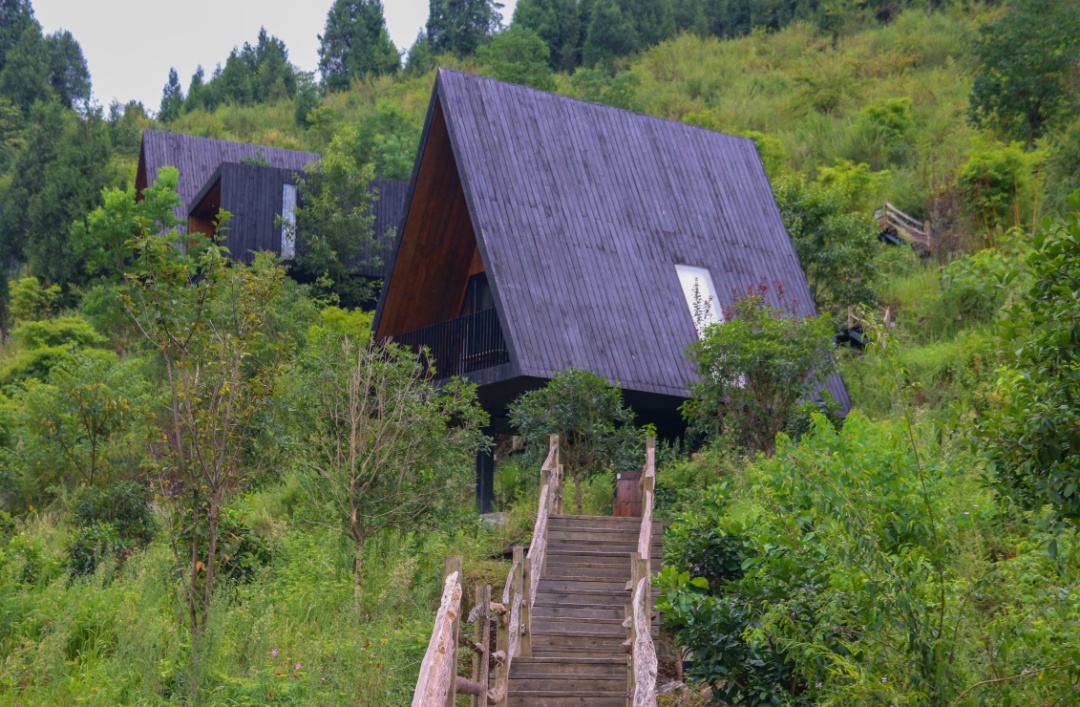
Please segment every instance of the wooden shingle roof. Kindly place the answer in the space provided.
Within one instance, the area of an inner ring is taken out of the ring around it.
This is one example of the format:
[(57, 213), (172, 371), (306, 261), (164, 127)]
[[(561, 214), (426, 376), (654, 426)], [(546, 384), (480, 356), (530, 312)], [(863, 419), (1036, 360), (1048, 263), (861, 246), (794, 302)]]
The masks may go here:
[(143, 134), (136, 184), (138, 190), (144, 189), (157, 179), (158, 171), (164, 166), (173, 166), (179, 170), (178, 193), (183, 204), (176, 211), (177, 218), (186, 225), (188, 212), (194, 204), (194, 198), (223, 163), (235, 163), (261, 155), (274, 167), (301, 171), (310, 163), (321, 158), (318, 154), (160, 131), (147, 129)]
[[(783, 283), (789, 310), (802, 317), (817, 313), (756, 147), (748, 139), (449, 70), (439, 70), (424, 138), (425, 142), (437, 104), (441, 106), (476, 237), (511, 354), (520, 375), (544, 378), (571, 367), (593, 371), (631, 390), (684, 397), (694, 373), (683, 352), (697, 335), (674, 265), (682, 264), (709, 268), (722, 306), (761, 282), (770, 286), (774, 306), (776, 283)], [(832, 377), (827, 388), (845, 409), (851, 404), (839, 374)]]

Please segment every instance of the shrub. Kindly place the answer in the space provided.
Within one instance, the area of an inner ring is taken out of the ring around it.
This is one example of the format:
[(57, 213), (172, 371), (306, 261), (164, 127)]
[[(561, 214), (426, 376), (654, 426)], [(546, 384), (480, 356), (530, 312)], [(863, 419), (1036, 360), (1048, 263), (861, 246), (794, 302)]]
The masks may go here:
[(157, 532), (157, 524), (150, 506), (150, 494), (145, 487), (131, 481), (121, 481), (104, 488), (86, 487), (78, 489), (72, 498), (70, 512), (77, 529), (67, 549), (68, 567), (76, 575), (93, 574), (101, 562), (111, 557), (121, 564), (132, 554), (148, 545)]
[(1003, 144), (997, 143), (974, 148), (959, 171), (959, 182), (967, 201), (971, 217), (990, 231), (1013, 225), (1020, 225), (1033, 188), (1032, 171), (1042, 158), (1041, 152), (1027, 153), (1019, 143)]
[(27, 350), (52, 347), (68, 347), (72, 346), (82, 348), (97, 346), (104, 343), (104, 339), (89, 322), (77, 316), (65, 316), (57, 319), (28, 322), (22, 324), (14, 330), (13, 335), (16, 341)]
[(556, 374), (543, 388), (522, 395), (509, 406), (510, 420), (535, 458), (547, 453), (550, 435), (558, 434), (560, 438), (561, 458), (568, 476), (575, 484), (578, 514), (582, 513), (582, 481), (601, 472), (606, 461), (618, 456), (622, 447), (635, 442), (640, 435), (622, 432), (633, 422), (633, 412), (623, 403), (621, 391), (602, 377), (587, 371), (571, 369)]
[(12, 284), (10, 289), (11, 307), (12, 314), (17, 321), (36, 321), (47, 317), (52, 314), (61, 295), (61, 288), (57, 285), (43, 287), (37, 277), (23, 277)]
[(771, 452), (777, 432), (788, 428), (795, 421), (799, 402), (819, 396), (822, 383), (833, 369), (830, 354), (832, 346), (831, 333), (825, 317), (801, 318), (766, 305), (764, 297), (768, 287), (760, 286), (756, 291), (737, 301), (724, 312), (723, 322), (707, 326), (700, 339), (689, 346), (686, 353), (698, 377), (690, 386), (690, 397), (681, 408), (684, 417), (696, 433), (712, 437), (728, 433), (751, 452)]

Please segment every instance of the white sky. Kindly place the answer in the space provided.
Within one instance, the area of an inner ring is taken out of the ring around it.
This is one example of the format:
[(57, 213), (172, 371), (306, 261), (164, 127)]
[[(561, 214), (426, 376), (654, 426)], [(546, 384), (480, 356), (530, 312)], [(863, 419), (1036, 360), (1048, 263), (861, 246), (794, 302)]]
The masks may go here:
[[(36, 15), (46, 33), (67, 28), (81, 45), (92, 76), (94, 98), (106, 107), (113, 99), (142, 101), (149, 110), (157, 111), (170, 66), (176, 68), (185, 91), (197, 66), (201, 63), (209, 76), (218, 62), (223, 63), (232, 48), (257, 39), (260, 26), (286, 43), (292, 64), (310, 72), (317, 67), (318, 34), (322, 32), (332, 0), (184, 0), (32, 0)], [(407, 50), (427, 20), (429, 0), (383, 0), (389, 33), (398, 49)], [(503, 20), (508, 23), (517, 0), (504, 0)]]

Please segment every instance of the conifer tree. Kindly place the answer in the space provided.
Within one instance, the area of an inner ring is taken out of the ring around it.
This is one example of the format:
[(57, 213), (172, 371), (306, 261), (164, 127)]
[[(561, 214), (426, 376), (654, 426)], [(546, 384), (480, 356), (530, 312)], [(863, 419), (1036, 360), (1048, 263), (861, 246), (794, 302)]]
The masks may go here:
[(167, 124), (180, 116), (184, 101), (184, 95), (179, 81), (178, 74), (175, 68), (170, 68), (168, 81), (164, 89), (158, 115), (160, 121)]
[(502, 6), (490, 0), (430, 0), (427, 32), (433, 51), (452, 53), (458, 56), (471, 56), (481, 44), (486, 41), (500, 25), (502, 18), (498, 11)]
[(607, 67), (616, 59), (635, 51), (638, 45), (638, 37), (632, 22), (625, 16), (616, 0), (595, 0), (592, 7), (590, 20), (582, 50), (583, 64), (592, 67), (596, 66)]
[(400, 56), (387, 32), (382, 2), (378, 0), (335, 0), (328, 14), (325, 30), (319, 38), (320, 69), (327, 91), (347, 90), (353, 78), (367, 74), (379, 75), (396, 72), (400, 67)]
[(515, 9), (512, 24), (534, 31), (548, 47), (550, 52), (549, 66), (556, 71), (572, 71), (580, 62), (580, 53), (582, 37), (581, 20), (576, 0), (520, 0)]

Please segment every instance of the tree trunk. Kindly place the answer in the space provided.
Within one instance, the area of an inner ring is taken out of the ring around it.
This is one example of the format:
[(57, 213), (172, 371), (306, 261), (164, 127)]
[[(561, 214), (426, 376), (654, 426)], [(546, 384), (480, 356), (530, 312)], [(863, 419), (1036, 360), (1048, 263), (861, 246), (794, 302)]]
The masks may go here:
[(219, 511), (218, 501), (215, 493), (211, 495), (208, 530), (208, 557), (206, 565), (206, 576), (204, 588), (204, 596), (202, 608), (203, 617), (202, 621), (205, 626), (211, 605), (216, 565), (216, 546), (218, 537)]
[(583, 515), (582, 483), (581, 479), (575, 475), (574, 480), (576, 495), (576, 507), (578, 516)]
[(363, 556), (365, 540), (364, 538), (355, 539), (356, 545), (354, 564), (354, 602), (359, 609), (359, 607), (362, 583)]

